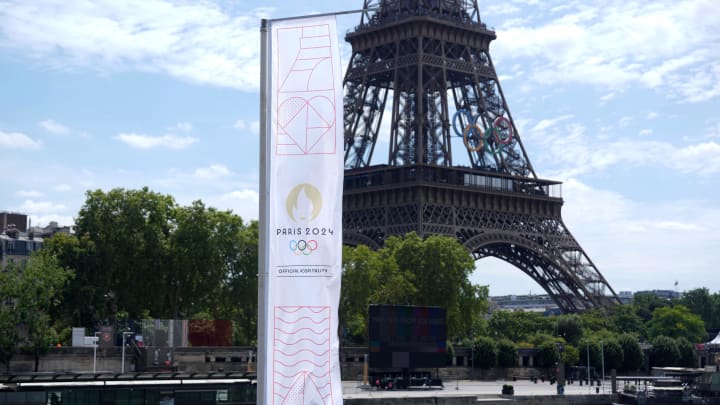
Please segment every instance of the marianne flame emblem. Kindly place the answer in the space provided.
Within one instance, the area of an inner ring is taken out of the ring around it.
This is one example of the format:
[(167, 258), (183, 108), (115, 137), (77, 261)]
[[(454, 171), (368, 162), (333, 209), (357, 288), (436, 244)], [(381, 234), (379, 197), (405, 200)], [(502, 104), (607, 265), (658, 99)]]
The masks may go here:
[(293, 188), (288, 195), (286, 202), (286, 209), (289, 216), (294, 222), (301, 222), (310, 221), (316, 219), (322, 208), (322, 195), (316, 187), (308, 183), (301, 183)]

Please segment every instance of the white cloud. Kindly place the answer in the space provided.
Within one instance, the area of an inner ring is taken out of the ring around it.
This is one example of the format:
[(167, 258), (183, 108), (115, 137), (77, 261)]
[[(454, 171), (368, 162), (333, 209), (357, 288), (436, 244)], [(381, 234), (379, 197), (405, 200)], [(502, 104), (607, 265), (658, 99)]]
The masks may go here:
[(207, 167), (203, 168), (199, 168), (195, 170), (194, 175), (196, 178), (208, 180), (230, 176), (231, 174), (230, 170), (226, 166), (217, 164)]
[(6, 149), (9, 150), (32, 149), (38, 149), (42, 147), (42, 142), (34, 140), (27, 135), (20, 133), (6, 132), (0, 131), (0, 150)]
[(646, 129), (648, 128), (640, 130), (639, 135), (642, 136), (648, 136), (652, 135), (654, 131), (651, 129)]
[(35, 190), (18, 190), (15, 194), (20, 197), (29, 198), (35, 198), (42, 197), (44, 194), (42, 192)]
[(508, 2), (501, 2), (493, 4), (484, 7), (483, 12), (484, 15), (503, 15), (512, 14), (516, 13), (522, 9)]
[(244, 10), (240, 8), (207, 2), (191, 3), (160, 0), (133, 0), (118, 2), (67, 2), (58, 0), (26, 1), (8, 1), (2, 3), (0, 15), (0, 45), (18, 49), (39, 62), (54, 68), (94, 70), (102, 73), (131, 70), (140, 71), (163, 72), (184, 80), (251, 91), (257, 91), (259, 72), (259, 35), (258, 22), (261, 16), (267, 16), (269, 9)]
[(649, 111), (646, 117), (648, 120), (652, 120), (660, 116), (661, 115), (656, 112), (652, 111), (650, 113)]
[(53, 191), (60, 192), (65, 192), (72, 191), (72, 187), (70, 185), (66, 184), (58, 184), (52, 187)]
[(628, 116), (624, 116), (619, 120), (618, 125), (619, 128), (623, 128), (629, 126), (633, 119), (632, 117)]
[(256, 190), (250, 189), (239, 189), (222, 195), (218, 198), (213, 198), (214, 206), (226, 209), (230, 209), (235, 213), (240, 216), (246, 221), (254, 220), (258, 219), (259, 211), (259, 194)]
[(695, 231), (704, 229), (699, 225), (690, 223), (686, 223), (673, 221), (660, 221), (655, 224), (656, 228), (665, 230), (676, 231)]
[[(665, 0), (650, 2), (630, 0), (621, 2), (586, 3), (581, 6), (576, 3), (559, 14), (549, 15), (542, 11), (542, 18), (534, 18), (519, 26), (514, 21), (502, 23), (492, 54), (499, 60), (508, 59), (512, 64), (530, 58), (528, 79), (545, 84), (574, 82), (596, 85), (616, 90), (631, 84), (638, 84), (654, 89), (669, 96), (689, 102), (705, 101), (720, 95), (720, 69), (716, 62), (720, 49), (720, 32), (716, 28), (720, 23), (720, 17), (715, 0), (699, 0), (691, 2), (680, 2)], [(542, 5), (545, 9), (560, 1), (551, 1)], [(532, 14), (531, 8), (524, 13)]]
[(192, 131), (193, 127), (191, 123), (187, 122), (178, 122), (178, 123), (171, 127), (167, 128), (167, 130), (172, 132), (175, 131), (188, 132)]
[(174, 134), (169, 134), (161, 136), (150, 136), (142, 134), (126, 133), (121, 133), (114, 138), (135, 148), (140, 149), (149, 149), (159, 147), (173, 149), (183, 149), (197, 142), (199, 139), (188, 136), (178, 136)]
[(538, 122), (531, 130), (537, 132), (546, 130), (552, 127), (561, 122), (569, 119), (573, 117), (573, 115), (563, 115), (558, 117), (550, 119), (544, 119)]
[(604, 103), (605, 102), (609, 101), (616, 97), (616, 93), (614, 92), (612, 92), (600, 97), (600, 101)]
[[(641, 202), (632, 200), (614, 191), (595, 188), (576, 179), (570, 179), (563, 184), (563, 219), (569, 230), (616, 292), (622, 290), (632, 290), (670, 288), (681, 272), (683, 279), (683, 290), (706, 286), (709, 275), (714, 274), (716, 267), (716, 247), (720, 245), (720, 236), (715, 230), (720, 228), (720, 208), (711, 201), (687, 201)], [(541, 288), (520, 270), (504, 262), (483, 259), (475, 263), (477, 269), (473, 274), (474, 283), (491, 284), (491, 295), (524, 293), (531, 290), (535, 293), (542, 293)]]
[(588, 136), (586, 126), (576, 123), (567, 123), (561, 130), (545, 131), (530, 130), (528, 138), (538, 143), (546, 153), (540, 159), (553, 167), (552, 177), (565, 178), (576, 177), (583, 174), (601, 171), (620, 164), (628, 166), (663, 167), (677, 170), (682, 173), (693, 173), (705, 176), (710, 176), (720, 173), (720, 143), (713, 141), (678, 145), (665, 141), (640, 140), (622, 136), (622, 131), (610, 142)]
[(49, 201), (43, 201), (25, 200), (20, 207), (19, 211), (26, 212), (30, 214), (37, 213), (44, 214), (56, 212), (61, 212), (67, 209), (65, 205)]
[(228, 201), (237, 200), (248, 200), (252, 201), (259, 202), (259, 195), (257, 191), (248, 189), (243, 190), (236, 190), (221, 196), (221, 199)]
[(40, 214), (30, 215), (30, 220), (32, 220), (32, 227), (38, 226), (43, 227), (47, 226), (51, 222), (55, 222), (61, 226), (72, 226), (75, 222), (73, 217), (68, 215), (56, 214), (46, 214), (48, 215)]
[(69, 133), (69, 128), (62, 124), (54, 121), (55, 120), (50, 119), (39, 122), (39, 126), (42, 127), (46, 131), (52, 134), (56, 134), (63, 135)]
[[(720, 209), (711, 202), (684, 201), (644, 202), (633, 201), (613, 191), (597, 189), (573, 179), (564, 184), (563, 190), (565, 202), (563, 209), (563, 216), (568, 227), (615, 290), (637, 290), (643, 288), (659, 288), (665, 283), (671, 283), (680, 270), (687, 281), (687, 288), (700, 286), (707, 281), (707, 275), (712, 273), (715, 251), (713, 247), (720, 245), (720, 238), (714, 230), (720, 228)], [(651, 279), (646, 278), (649, 271), (654, 275)]]
[(247, 121), (240, 119), (234, 123), (233, 128), (240, 130), (249, 130), (253, 134), (258, 135), (260, 127), (258, 120), (252, 121)]

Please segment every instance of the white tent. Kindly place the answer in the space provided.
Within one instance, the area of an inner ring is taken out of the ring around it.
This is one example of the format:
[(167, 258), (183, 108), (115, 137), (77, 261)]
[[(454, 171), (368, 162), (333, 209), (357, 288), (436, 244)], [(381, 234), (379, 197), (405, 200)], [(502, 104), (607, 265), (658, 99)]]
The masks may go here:
[(712, 345), (720, 345), (720, 331), (717, 336), (714, 339), (707, 343), (707, 344)]

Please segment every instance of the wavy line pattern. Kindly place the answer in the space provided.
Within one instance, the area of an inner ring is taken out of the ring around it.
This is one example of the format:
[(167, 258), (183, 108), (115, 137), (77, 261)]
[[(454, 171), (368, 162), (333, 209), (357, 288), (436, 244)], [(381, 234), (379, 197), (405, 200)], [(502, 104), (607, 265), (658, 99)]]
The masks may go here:
[(332, 388), (330, 370), (331, 365), (330, 358), (330, 307), (274, 307), (273, 396), (277, 405), (292, 404), (332, 404)]
[(328, 318), (324, 318), (317, 321), (311, 318), (307, 317), (303, 317), (295, 320), (291, 320), (279, 319), (278, 320), (285, 323), (290, 323), (292, 324), (300, 322), (304, 320), (308, 320), (313, 323), (317, 325), (318, 325), (327, 321), (328, 321)]
[(275, 341), (287, 346), (292, 346), (300, 343), (301, 342), (309, 342), (315, 345), (321, 345), (329, 343), (329, 339), (327, 339), (320, 341), (316, 341), (309, 338), (301, 338), (293, 342), (285, 341), (281, 339), (276, 337)]
[(307, 352), (311, 353), (316, 356), (327, 356), (329, 353), (329, 351), (319, 352), (315, 352), (309, 349), (302, 349), (298, 351), (293, 353), (288, 353), (284, 352), (281, 350), (276, 350), (276, 352), (286, 356), (294, 356), (298, 354), (300, 352)]

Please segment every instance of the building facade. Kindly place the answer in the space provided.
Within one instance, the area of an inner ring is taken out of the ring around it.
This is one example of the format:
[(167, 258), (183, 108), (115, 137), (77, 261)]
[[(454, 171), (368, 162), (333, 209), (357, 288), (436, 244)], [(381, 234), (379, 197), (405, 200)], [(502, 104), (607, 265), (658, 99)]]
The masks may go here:
[(4, 212), (0, 212), (0, 222), (2, 225), (2, 229), (0, 233), (0, 270), (4, 270), (10, 265), (16, 265), (23, 266), (34, 251), (42, 248), (44, 242), (43, 238), (35, 236), (34, 231), (27, 232), (27, 215), (23, 214)]

